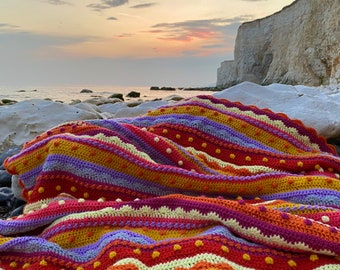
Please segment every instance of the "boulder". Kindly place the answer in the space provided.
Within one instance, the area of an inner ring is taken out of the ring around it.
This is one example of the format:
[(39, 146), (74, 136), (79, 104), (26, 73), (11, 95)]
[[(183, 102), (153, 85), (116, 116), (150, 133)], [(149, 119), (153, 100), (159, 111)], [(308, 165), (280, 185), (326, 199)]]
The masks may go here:
[(283, 113), (293, 119), (301, 120), (306, 126), (314, 128), (318, 133), (328, 139), (334, 138), (340, 138), (340, 88), (331, 88), (299, 86), (295, 86), (279, 84), (272, 84), (267, 86), (263, 86), (249, 82), (242, 83), (213, 94), (215, 97), (224, 98), (231, 101), (237, 101), (247, 105), (254, 105), (260, 108), (267, 108), (278, 113)]
[(82, 93), (93, 93), (93, 90), (87, 89), (83, 89), (79, 92)]
[(133, 91), (129, 92), (126, 96), (127, 97), (133, 98), (137, 98), (140, 97), (140, 93), (135, 91)]
[(0, 152), (15, 146), (18, 146), (51, 128), (65, 122), (74, 120), (95, 119), (100, 118), (100, 115), (97, 113), (61, 103), (45, 100), (32, 99), (32, 100), (23, 101), (9, 106), (0, 106), (0, 122), (1, 126), (0, 141)]
[(114, 93), (112, 94), (108, 97), (109, 99), (116, 98), (121, 100), (124, 101), (123, 94), (119, 93)]

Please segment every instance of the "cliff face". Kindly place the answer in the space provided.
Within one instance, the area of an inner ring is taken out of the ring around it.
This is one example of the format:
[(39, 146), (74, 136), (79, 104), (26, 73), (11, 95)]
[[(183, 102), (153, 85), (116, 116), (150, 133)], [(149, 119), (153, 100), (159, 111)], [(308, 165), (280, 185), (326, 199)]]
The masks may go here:
[(217, 86), (229, 86), (246, 80), (260, 84), (280, 83), (293, 84), (315, 85), (334, 83), (340, 83), (340, 0), (298, 0), (279, 12), (268, 17), (243, 24), (239, 27), (235, 45), (234, 55), (235, 61), (224, 61), (218, 71)]

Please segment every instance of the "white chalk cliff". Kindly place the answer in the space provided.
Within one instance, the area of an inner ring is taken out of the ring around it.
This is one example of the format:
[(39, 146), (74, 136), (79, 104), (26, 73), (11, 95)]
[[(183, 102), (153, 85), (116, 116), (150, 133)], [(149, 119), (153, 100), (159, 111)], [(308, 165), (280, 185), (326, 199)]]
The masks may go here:
[(245, 81), (249, 81), (261, 84), (282, 83), (294, 85), (299, 84), (314, 86), (340, 83), (340, 0), (296, 0), (291, 5), (268, 17), (250, 22), (244, 23), (239, 27), (235, 45), (234, 56), (235, 60), (222, 62), (217, 74), (217, 86), (230, 86)]

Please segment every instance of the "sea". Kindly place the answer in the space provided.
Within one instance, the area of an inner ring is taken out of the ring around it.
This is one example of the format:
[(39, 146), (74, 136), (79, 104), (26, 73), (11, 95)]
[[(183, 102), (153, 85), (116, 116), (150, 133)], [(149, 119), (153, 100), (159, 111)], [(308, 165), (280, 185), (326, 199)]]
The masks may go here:
[[(213, 93), (212, 91), (190, 90), (184, 90), (181, 88), (174, 88), (177, 90), (150, 90), (150, 87), (140, 86), (100, 86), (96, 85), (90, 86), (50, 86), (34, 87), (18, 88), (0, 87), (0, 101), (3, 99), (8, 99), (17, 101), (21, 101), (33, 99), (49, 99), (55, 101), (59, 101), (67, 103), (70, 103), (75, 100), (85, 101), (85, 100), (97, 97), (102, 97), (106, 98), (115, 93), (119, 93), (123, 94), (125, 100), (130, 100), (133, 98), (126, 98), (126, 95), (132, 91), (139, 92), (141, 96), (137, 99), (141, 99), (144, 101), (149, 101), (168, 97), (172, 95), (177, 95), (186, 98), (194, 96)], [(92, 91), (92, 93), (81, 93), (81, 89), (88, 89)]]

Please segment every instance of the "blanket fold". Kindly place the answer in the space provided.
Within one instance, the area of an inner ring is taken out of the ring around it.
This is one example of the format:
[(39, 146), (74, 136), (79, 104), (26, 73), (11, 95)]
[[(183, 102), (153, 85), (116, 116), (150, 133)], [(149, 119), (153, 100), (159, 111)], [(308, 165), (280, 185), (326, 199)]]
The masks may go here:
[(26, 143), (21, 151), (4, 162), (5, 168), (19, 181), (26, 204), (23, 215), (10, 219), (0, 221), (0, 268), (7, 269), (182, 269), (335, 269), (340, 268), (340, 159), (333, 148), (311, 128), (305, 127), (301, 121), (289, 119), (286, 115), (209, 96), (198, 96), (158, 108), (140, 117), (69, 122), (49, 130)]

